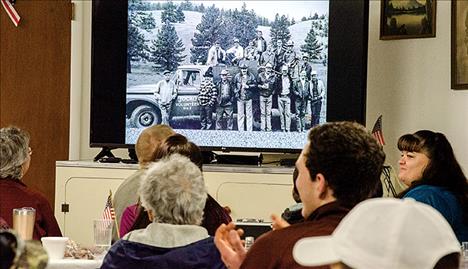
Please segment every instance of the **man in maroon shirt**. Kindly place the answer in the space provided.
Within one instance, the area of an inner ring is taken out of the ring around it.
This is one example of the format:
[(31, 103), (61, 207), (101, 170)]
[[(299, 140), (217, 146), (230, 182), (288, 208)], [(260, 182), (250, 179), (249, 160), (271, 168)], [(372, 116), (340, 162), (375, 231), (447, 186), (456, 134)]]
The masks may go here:
[(301, 238), (313, 236), (330, 235), (344, 216), (348, 213), (351, 208), (359, 202), (372, 196), (377, 188), (385, 157), (381, 147), (373, 137), (368, 133), (364, 127), (356, 123), (344, 122), (322, 124), (309, 131), (308, 141), (296, 163), (299, 174), (297, 181), (297, 188), (303, 205), (302, 214), (306, 220), (302, 223), (292, 225), (283, 229), (271, 231), (258, 238), (247, 253), (240, 240), (241, 231), (236, 231), (233, 223), (221, 225), (216, 232), (215, 241), (224, 262), (228, 268), (304, 268), (295, 262), (292, 255), (294, 244)]
[(55, 218), (51, 207), (45, 197), (40, 193), (30, 189), (20, 180), (25, 175), (29, 168), (32, 152), (29, 146), (29, 134), (15, 127), (0, 128), (0, 217), (4, 219), (10, 227), (13, 227), (12, 212), (14, 208), (31, 207), (36, 210), (36, 214), (33, 235), (33, 239), (37, 240), (45, 236), (61, 236), (61, 232)]

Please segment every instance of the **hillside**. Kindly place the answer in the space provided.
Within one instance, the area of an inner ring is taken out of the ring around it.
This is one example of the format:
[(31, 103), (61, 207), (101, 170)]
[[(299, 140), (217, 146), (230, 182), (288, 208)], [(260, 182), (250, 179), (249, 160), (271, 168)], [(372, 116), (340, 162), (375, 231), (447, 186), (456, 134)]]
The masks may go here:
[[(178, 35), (181, 39), (185, 47), (185, 52), (183, 53), (187, 56), (183, 64), (189, 63), (190, 55), (190, 48), (192, 47), (191, 38), (193, 38), (196, 27), (201, 21), (202, 13), (191, 11), (184, 11), (185, 17), (185, 22), (181, 23), (175, 23), (174, 25)], [(312, 26), (312, 21), (303, 21), (290, 26), (289, 28), (291, 35), (291, 40), (293, 40), (295, 44), (295, 48), (296, 52), (299, 52), (300, 46), (304, 44), (304, 40), (306, 37)], [(147, 11), (155, 18), (157, 26), (154, 30), (149, 33), (144, 31), (141, 32), (145, 34), (145, 38), (150, 45), (151, 41), (155, 39), (158, 31), (161, 26), (160, 17), (161, 19), (161, 11)], [(259, 26), (258, 29), (261, 30), (266, 41), (270, 44), (270, 26)], [(328, 44), (328, 39), (318, 35), (317, 37), (322, 44)], [(319, 34), (319, 31), (315, 32)], [(318, 21), (323, 22), (319, 20)]]

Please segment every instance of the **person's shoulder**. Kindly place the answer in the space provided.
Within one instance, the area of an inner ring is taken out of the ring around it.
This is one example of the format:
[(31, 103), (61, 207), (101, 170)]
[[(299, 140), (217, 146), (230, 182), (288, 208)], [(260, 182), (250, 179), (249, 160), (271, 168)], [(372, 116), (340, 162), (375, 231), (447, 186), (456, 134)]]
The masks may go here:
[(441, 188), (436, 186), (426, 185), (420, 185), (416, 187), (415, 187), (409, 191), (408, 192), (404, 197), (417, 194), (418, 195), (429, 195), (442, 192), (444, 190)]
[(48, 201), (44, 194), (40, 192), (29, 187), (25, 187), (24, 190), (24, 195), (28, 196), (41, 203), (47, 203), (48, 205)]
[(412, 198), (418, 201), (423, 202), (434, 202), (442, 200), (451, 200), (455, 199), (455, 196), (449, 191), (441, 187), (429, 185), (421, 185), (416, 187), (409, 191), (408, 192), (404, 197), (405, 198)]

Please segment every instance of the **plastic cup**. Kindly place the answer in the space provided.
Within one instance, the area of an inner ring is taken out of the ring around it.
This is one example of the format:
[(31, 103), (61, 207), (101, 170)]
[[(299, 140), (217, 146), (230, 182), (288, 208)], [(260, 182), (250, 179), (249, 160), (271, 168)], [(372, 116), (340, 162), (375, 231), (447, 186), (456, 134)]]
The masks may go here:
[(96, 247), (109, 248), (111, 244), (112, 234), (113, 222), (114, 224), (113, 220), (108, 220), (100, 219), (98, 220), (94, 220), (94, 244)]
[(25, 207), (13, 209), (13, 229), (18, 233), (19, 237), (23, 240), (32, 240), (34, 228), (36, 211), (33, 207)]
[(48, 254), (50, 260), (64, 259), (64, 253), (65, 255), (66, 242), (68, 241), (68, 237), (42, 237), (41, 240), (42, 244), (44, 248)]

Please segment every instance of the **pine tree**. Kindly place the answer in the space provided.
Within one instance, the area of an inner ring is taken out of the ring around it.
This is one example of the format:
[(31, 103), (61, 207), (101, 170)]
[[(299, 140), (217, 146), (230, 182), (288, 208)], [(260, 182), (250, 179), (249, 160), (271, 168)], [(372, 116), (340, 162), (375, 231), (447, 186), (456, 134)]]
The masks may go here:
[(252, 11), (248, 11), (245, 2), (239, 12), (236, 8), (232, 13), (226, 13), (224, 20), (223, 29), (220, 41), (222, 46), (226, 47), (232, 45), (234, 38), (238, 38), (241, 46), (246, 47), (251, 40), (255, 39), (256, 35), (256, 31), (258, 24), (257, 15)]
[(163, 10), (161, 14), (161, 22), (164, 23), (168, 20), (169, 22), (174, 23), (181, 22), (185, 21), (185, 17), (181, 9), (176, 6), (172, 1), (170, 1), (163, 5)]
[(146, 11), (151, 10), (151, 4), (142, 0), (129, 0), (128, 3), (128, 10), (133, 11)]
[(310, 59), (319, 59), (320, 57), (320, 53), (322, 49), (322, 45), (317, 40), (314, 28), (312, 26), (305, 40), (305, 44), (301, 46), (301, 51), (309, 53), (310, 57)]
[(140, 8), (138, 1), (137, 5), (133, 6), (132, 3), (129, 3), (128, 31), (127, 44), (127, 73), (132, 73), (131, 62), (133, 61), (144, 60), (149, 60), (149, 48), (147, 44), (144, 36), (143, 31), (149, 32), (156, 27), (155, 21), (151, 14), (137, 11), (136, 12), (137, 8)]
[(180, 5), (178, 6), (180, 6), (182, 10), (187, 11), (194, 11), (194, 7), (191, 1), (190, 3), (190, 0), (185, 0), (184, 2), (180, 3)]
[(179, 22), (184, 22), (185, 20), (185, 16), (183, 12), (183, 10), (181, 6), (182, 5), (179, 5), (176, 10), (176, 17), (178, 22), (181, 23)]
[[(205, 12), (202, 16), (201, 22), (196, 26), (196, 31), (193, 38), (191, 40), (192, 44), (192, 48), (190, 48), (191, 55), (190, 62), (195, 63), (199, 61), (206, 61), (209, 48), (213, 45), (215, 41), (220, 40), (222, 29), (223, 22), (220, 11), (214, 6), (206, 8)], [(203, 7), (202, 3), (199, 7)]]
[(185, 48), (182, 41), (178, 36), (176, 32), (175, 27), (167, 20), (158, 32), (156, 39), (152, 41), (153, 47), (152, 45), (151, 58), (154, 63), (153, 68), (159, 71), (168, 70), (172, 71), (176, 70), (180, 63), (185, 59), (186, 55), (181, 55)]
[(285, 44), (290, 40), (291, 36), (290, 32), (287, 25), (288, 25), (287, 17), (284, 14), (280, 17), (278, 13), (275, 15), (275, 19), (271, 26), (270, 33), (271, 41), (274, 46), (276, 46), (277, 40), (282, 40), (284, 45)]

